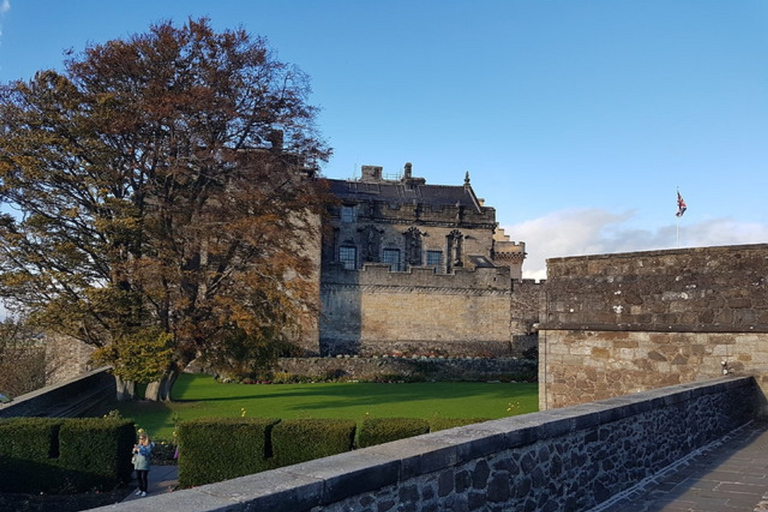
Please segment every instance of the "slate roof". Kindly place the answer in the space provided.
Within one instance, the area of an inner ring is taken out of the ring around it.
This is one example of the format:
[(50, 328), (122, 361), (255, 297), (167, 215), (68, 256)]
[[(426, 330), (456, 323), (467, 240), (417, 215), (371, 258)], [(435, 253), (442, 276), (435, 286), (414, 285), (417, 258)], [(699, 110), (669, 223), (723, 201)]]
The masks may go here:
[(430, 185), (421, 183), (412, 183), (408, 185), (402, 182), (394, 181), (380, 181), (372, 182), (329, 179), (330, 191), (339, 199), (355, 202), (381, 201), (393, 204), (412, 204), (416, 201), (421, 204), (440, 206), (454, 206), (458, 205), (475, 209), (478, 213), (482, 211), (471, 186)]

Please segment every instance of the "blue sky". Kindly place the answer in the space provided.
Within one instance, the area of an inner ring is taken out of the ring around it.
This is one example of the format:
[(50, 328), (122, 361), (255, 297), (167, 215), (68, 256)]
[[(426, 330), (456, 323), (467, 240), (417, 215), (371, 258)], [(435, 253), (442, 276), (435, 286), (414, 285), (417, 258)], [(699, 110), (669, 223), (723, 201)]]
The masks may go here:
[[(768, 241), (768, 211), (765, 196), (768, 189), (768, 3), (764, 0), (609, 0), (599, 1), (511, 0), (505, 1), (397, 0), (203, 1), (0, 0), (0, 81), (31, 78), (37, 69), (60, 68), (64, 50), (146, 31), (151, 23), (171, 19), (181, 24), (189, 17), (209, 16), (217, 29), (240, 27), (266, 38), (280, 60), (296, 64), (310, 76), (314, 90), (309, 102), (322, 108), (318, 126), (335, 153), (322, 172), (332, 178), (356, 178), (361, 165), (383, 165), (387, 174), (397, 174), (410, 161), (415, 174), (434, 184), (461, 184), (467, 171), (476, 193), (497, 210), (497, 220), (512, 240), (526, 241), (529, 256), (524, 266), (524, 277), (544, 278), (546, 257)], [(689, 207), (679, 222), (675, 214), (678, 187)]]

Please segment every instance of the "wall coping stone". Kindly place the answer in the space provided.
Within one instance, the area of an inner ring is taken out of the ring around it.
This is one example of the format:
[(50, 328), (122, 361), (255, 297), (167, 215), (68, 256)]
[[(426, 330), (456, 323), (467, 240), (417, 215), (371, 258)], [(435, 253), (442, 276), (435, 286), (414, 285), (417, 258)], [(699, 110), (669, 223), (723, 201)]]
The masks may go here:
[(92, 511), (141, 511), (194, 512), (265, 510), (272, 512), (291, 512), (324, 506), (370, 491), (397, 484), (407, 479), (434, 472), (511, 448), (530, 445), (540, 441), (583, 430), (587, 430), (663, 406), (669, 406), (705, 395), (754, 386), (753, 377), (722, 377), (717, 379), (683, 384), (567, 407), (505, 418), (441, 431), (349, 452), (217, 483), (99, 508)]
[(55, 384), (44, 387), (16, 397), (11, 401), (0, 405), (0, 418), (19, 416), (48, 416), (57, 413), (66, 408), (67, 403), (73, 403), (78, 401), (78, 395), (85, 393), (103, 393), (111, 392), (114, 388), (114, 377), (108, 373), (110, 366), (105, 366)]

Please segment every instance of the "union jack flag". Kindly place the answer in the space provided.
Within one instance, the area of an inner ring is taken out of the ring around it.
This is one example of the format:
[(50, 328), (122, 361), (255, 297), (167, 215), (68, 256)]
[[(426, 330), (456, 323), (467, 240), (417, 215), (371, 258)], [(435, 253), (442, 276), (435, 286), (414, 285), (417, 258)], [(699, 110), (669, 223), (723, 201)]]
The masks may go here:
[(687, 210), (687, 206), (683, 198), (679, 192), (678, 190), (677, 195), (677, 211), (676, 216), (678, 217), (682, 217), (682, 216), (685, 212)]

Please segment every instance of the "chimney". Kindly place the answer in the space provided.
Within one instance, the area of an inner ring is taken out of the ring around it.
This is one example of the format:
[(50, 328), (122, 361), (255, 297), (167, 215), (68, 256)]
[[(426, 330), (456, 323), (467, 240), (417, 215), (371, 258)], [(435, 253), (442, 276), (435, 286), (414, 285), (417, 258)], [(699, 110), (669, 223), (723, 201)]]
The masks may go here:
[(412, 164), (413, 163), (407, 162), (404, 167), (404, 180), (410, 180), (412, 176)]
[(383, 167), (379, 166), (363, 165), (361, 169), (362, 175), (361, 181), (366, 182), (381, 182), (382, 180)]

